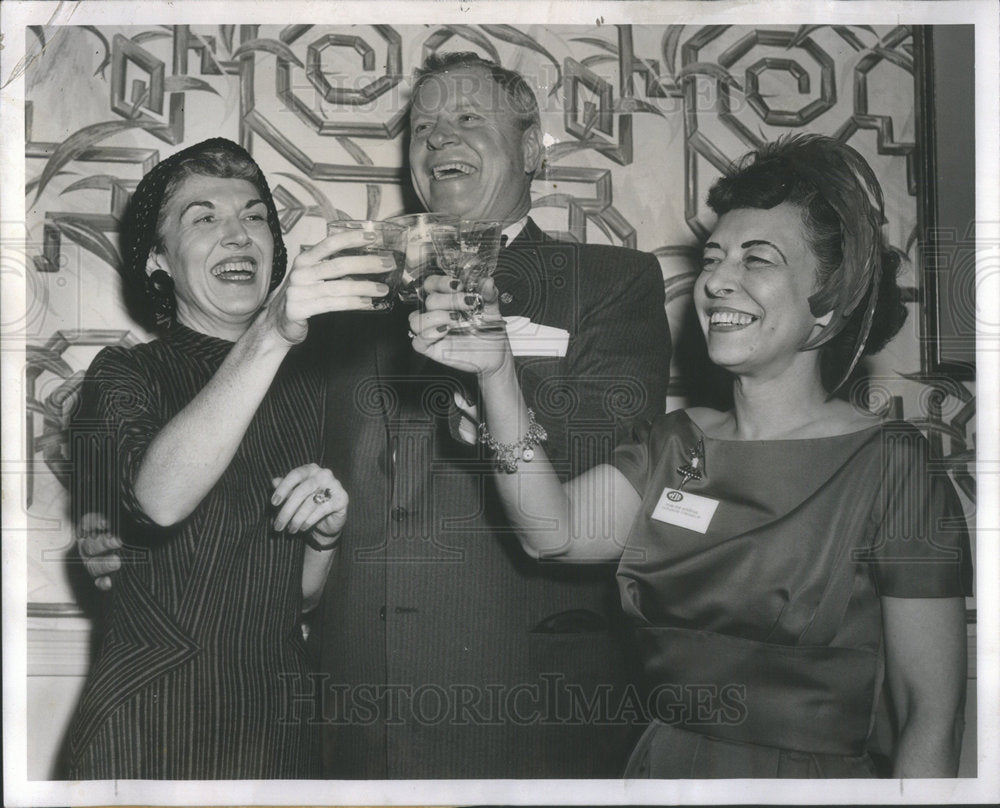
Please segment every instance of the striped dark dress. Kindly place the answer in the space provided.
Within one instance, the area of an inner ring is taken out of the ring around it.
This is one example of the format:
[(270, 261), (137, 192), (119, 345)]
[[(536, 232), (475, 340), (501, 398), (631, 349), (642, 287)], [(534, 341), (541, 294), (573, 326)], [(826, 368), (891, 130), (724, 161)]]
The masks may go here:
[[(91, 364), (73, 434), (77, 469), (105, 468), (118, 487), (111, 490), (113, 526), (126, 541), (122, 570), (115, 577), (104, 634), (70, 732), (70, 778), (76, 779), (263, 779), (307, 777), (310, 773), (309, 737), (292, 694), (301, 690), (307, 667), (300, 627), (302, 540), (272, 530), (271, 479), (319, 458), (323, 388), (321, 378), (297, 350), (288, 355), (226, 472), (190, 517), (166, 531), (145, 520), (134, 498), (133, 484), (145, 450), (158, 431), (200, 391), (219, 367), (233, 344), (177, 326), (163, 339), (129, 349), (105, 348)], [(93, 451), (102, 435), (106, 449)]]

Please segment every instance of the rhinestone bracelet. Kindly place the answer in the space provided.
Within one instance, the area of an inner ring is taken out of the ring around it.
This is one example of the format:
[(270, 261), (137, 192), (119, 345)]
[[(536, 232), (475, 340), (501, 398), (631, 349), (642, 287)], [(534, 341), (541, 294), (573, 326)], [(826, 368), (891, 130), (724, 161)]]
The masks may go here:
[(497, 465), (499, 469), (509, 474), (516, 472), (519, 458), (529, 463), (534, 458), (534, 451), (533, 447), (546, 441), (548, 436), (546, 430), (536, 422), (533, 410), (528, 407), (529, 424), (526, 434), (517, 442), (510, 444), (500, 443), (490, 434), (484, 421), (479, 424), (479, 441), (495, 453)]

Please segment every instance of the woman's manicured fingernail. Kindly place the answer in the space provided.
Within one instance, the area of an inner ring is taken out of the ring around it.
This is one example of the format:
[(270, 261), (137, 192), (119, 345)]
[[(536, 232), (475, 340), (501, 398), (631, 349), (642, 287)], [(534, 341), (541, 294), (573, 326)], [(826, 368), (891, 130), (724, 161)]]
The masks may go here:
[(458, 321), (464, 319), (464, 317), (462, 313), (458, 311), (451, 311), (449, 314), (451, 320)]
[(271, 501), (273, 505), (277, 505), (281, 502), (280, 495), (276, 494), (272, 496)]
[(452, 279), (449, 284), (451, 289), (456, 290), (460, 288), (461, 282), (457, 279)]
[(448, 331), (449, 330), (449, 326), (447, 324), (443, 324), (438, 326), (436, 329), (439, 332), (444, 333)]
[(283, 524), (279, 521), (276, 520), (274, 523), (274, 529), (280, 533), (283, 529)]
[(394, 258), (390, 256), (383, 256), (381, 260), (382, 266), (386, 268), (391, 270), (396, 268), (396, 262)]
[(464, 297), (464, 301), (466, 305), (473, 306), (477, 305), (480, 299), (478, 295), (474, 294), (469, 294)]
[(372, 242), (376, 240), (378, 235), (375, 231), (363, 231), (364, 236), (364, 240)]

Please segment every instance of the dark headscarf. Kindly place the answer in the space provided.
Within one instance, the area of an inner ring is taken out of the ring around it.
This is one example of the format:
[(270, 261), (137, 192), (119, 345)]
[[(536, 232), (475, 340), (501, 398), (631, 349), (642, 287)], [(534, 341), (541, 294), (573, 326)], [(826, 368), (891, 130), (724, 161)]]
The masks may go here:
[(184, 178), (191, 175), (199, 175), (248, 180), (256, 187), (267, 210), (267, 218), (273, 241), (273, 256), (269, 290), (275, 289), (284, 277), (287, 261), (287, 253), (283, 240), (277, 211), (265, 176), (250, 154), (236, 143), (224, 138), (212, 138), (186, 148), (164, 159), (144, 176), (133, 194), (121, 228), (121, 240), (123, 261), (121, 270), (127, 298), (144, 324), (153, 325), (158, 300), (148, 281), (146, 269), (149, 252), (162, 246), (157, 227), (170, 197)]

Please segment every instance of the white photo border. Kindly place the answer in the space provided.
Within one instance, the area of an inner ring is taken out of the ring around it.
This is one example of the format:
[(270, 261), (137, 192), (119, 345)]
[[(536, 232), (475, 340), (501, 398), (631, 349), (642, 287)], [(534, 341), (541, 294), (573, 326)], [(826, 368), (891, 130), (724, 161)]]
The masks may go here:
[[(949, 780), (695, 781), (553, 780), (441, 781), (40, 782), (27, 780), (26, 729), (26, 516), (14, 507), (3, 509), (3, 666), (4, 804), (13, 806), (84, 805), (241, 805), (672, 804), (875, 804), (992, 803), (1000, 801), (1000, 545), (1000, 409), (999, 339), (977, 340), (977, 502), (978, 778)], [(1000, 134), (998, 130), (1000, 7), (995, 0), (899, 2), (828, 0), (821, 2), (590, 2), (586, 0), (440, 0), (434, 2), (394, 0), (378, 3), (378, 18), (404, 22), (595, 24), (687, 23), (742, 24), (765, 17), (775, 23), (908, 24), (974, 24), (976, 29), (977, 309), (981, 314), (1000, 311)], [(313, 18), (327, 8), (342, 23), (371, 23), (373, 3), (335, 0), (195, 2), (191, 0), (137, 3), (130, 0), (81, 0), (69, 2), (6, 0), (0, 6), (0, 113), (2, 120), (0, 248), (25, 237), (24, 74), (28, 25), (177, 24), (225, 20), (266, 24)], [(4, 342), (2, 349), (3, 502), (18, 503), (26, 465), (16, 460), (24, 443), (23, 344)], [(24, 315), (25, 289), (4, 275), (0, 297), (4, 324)]]

